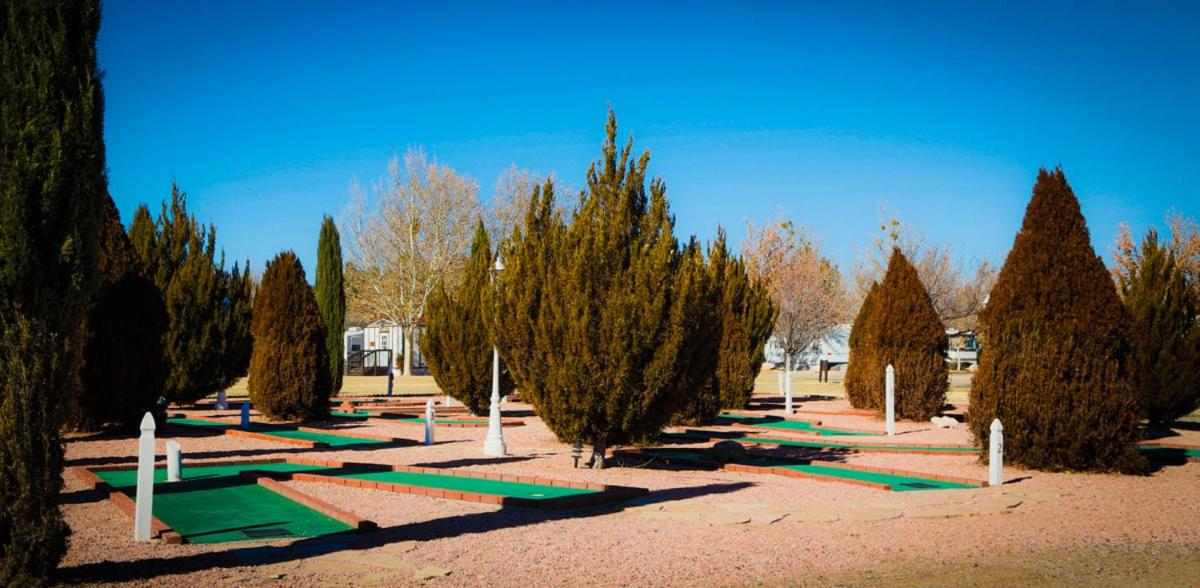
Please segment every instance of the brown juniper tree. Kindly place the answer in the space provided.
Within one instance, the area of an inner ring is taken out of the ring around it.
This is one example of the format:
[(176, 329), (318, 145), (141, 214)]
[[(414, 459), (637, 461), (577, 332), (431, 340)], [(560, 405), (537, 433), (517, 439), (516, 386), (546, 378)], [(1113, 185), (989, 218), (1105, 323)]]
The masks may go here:
[(980, 318), (984, 348), (971, 386), (969, 425), (985, 456), (991, 420), (998, 418), (1004, 427), (1005, 460), (1033, 469), (1142, 472), (1146, 462), (1136, 449), (1139, 438), (1139, 406), (1132, 362), (1129, 315), (1117, 295), (1107, 269), (1093, 249), (1081, 208), (1061, 169), (1040, 171), (1021, 227)]
[(276, 256), (266, 267), (255, 302), (251, 327), (254, 339), (248, 384), (252, 404), (267, 417), (278, 420), (309, 420), (327, 417), (329, 413), (328, 361), (326, 356), (325, 329), (312, 288), (306, 281), (305, 273), (297, 256), (290, 250)]

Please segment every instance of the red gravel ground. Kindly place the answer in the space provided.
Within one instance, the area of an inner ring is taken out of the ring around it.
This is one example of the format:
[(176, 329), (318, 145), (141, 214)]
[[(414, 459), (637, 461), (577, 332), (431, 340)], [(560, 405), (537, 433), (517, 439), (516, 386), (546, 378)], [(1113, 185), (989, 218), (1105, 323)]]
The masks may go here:
[[(287, 483), (380, 525), (380, 532), (332, 538), (256, 541), (210, 545), (172, 545), (132, 542), (132, 520), (68, 475), (62, 508), (73, 531), (70, 549), (61, 566), (62, 581), (193, 586), (250, 585), (328, 585), (565, 586), (914, 585), (1200, 585), (1200, 463), (1163, 467), (1148, 477), (1028, 472), (1009, 467), (1003, 488), (897, 493), (813, 480), (713, 471), (618, 467), (597, 471), (572, 468), (569, 452), (523, 404), (509, 404), (507, 416), (524, 416), (528, 426), (505, 429), (508, 458), (488, 459), (481, 454), (486, 429), (438, 429), (436, 445), (364, 450), (315, 450), (178, 428), (170, 433), (183, 444), (188, 465), (218, 459), (302, 456), (377, 463), (449, 467), (649, 488), (649, 496), (624, 504), (568, 513), (550, 513), (311, 483)], [(988, 471), (975, 457), (864, 453), (838, 456), (844, 462), (985, 480)], [(136, 438), (100, 435), (74, 437), (67, 442), (68, 466), (135, 464)], [(964, 428), (936, 429), (925, 423), (901, 423), (896, 443), (970, 443)], [(376, 420), (335, 425), (348, 431), (419, 439), (421, 428)], [(827, 426), (882, 430), (882, 423), (867, 417), (819, 416)], [(827, 410), (848, 407), (843, 400), (802, 402), (800, 408)], [(1180, 431), (1168, 441), (1200, 446), (1198, 431)]]

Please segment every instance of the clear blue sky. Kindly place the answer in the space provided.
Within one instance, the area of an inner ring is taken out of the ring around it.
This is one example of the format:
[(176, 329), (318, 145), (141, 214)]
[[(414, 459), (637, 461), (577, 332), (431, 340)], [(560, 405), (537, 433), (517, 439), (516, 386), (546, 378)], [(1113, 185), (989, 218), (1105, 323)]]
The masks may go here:
[(311, 277), (321, 215), (341, 213), (353, 177), (367, 183), (383, 175), (389, 156), (416, 145), (478, 181), (487, 200), (498, 175), (511, 164), (560, 177), (576, 187), (599, 150), (607, 107), (616, 109), (623, 135), (633, 131), (638, 147), (652, 150), (651, 172), (665, 178), (679, 233), (711, 238), (720, 223), (740, 242), (746, 219), (761, 220), (780, 211), (814, 231), (844, 270), (875, 235), (882, 203), (935, 242), (951, 244), (963, 258), (1002, 261), (1013, 241), (1038, 167), (1061, 164), (1080, 198), (1098, 250), (1105, 258), (1120, 220), (1141, 231), (1173, 206), (1195, 218), (1200, 209), (1200, 2), (1087, 2), (980, 8), (971, 3), (864, 3), (835, 9), (833, 3), (477, 2), (192, 2), (105, 1), (99, 51), (107, 98), (106, 133), (110, 188), (126, 223), (142, 201), (156, 211), (174, 178), (189, 195), (192, 211), (218, 227), (218, 243), (231, 259), (250, 259), (256, 273), (280, 249), (297, 250)]

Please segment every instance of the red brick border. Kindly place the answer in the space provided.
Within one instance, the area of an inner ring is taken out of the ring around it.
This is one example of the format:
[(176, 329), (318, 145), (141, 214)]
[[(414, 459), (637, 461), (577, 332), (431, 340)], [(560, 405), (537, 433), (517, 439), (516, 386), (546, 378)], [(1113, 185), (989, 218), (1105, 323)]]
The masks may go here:
[[(732, 463), (728, 464), (712, 461), (682, 457), (663, 457), (668, 463), (672, 460), (685, 463), (692, 463), (724, 470), (726, 471), (777, 475), (798, 478), (809, 478), (821, 481), (843, 483), (891, 491), (891, 485), (887, 484), (822, 476), (805, 472), (769, 466), (758, 466)], [(954, 483), (966, 484), (978, 487), (988, 487), (988, 482), (956, 477), (901, 470), (828, 462), (817, 460), (809, 460), (808, 464), (851, 470), (907, 476), (930, 479)], [(614, 458), (622, 455), (652, 457), (652, 454), (636, 448), (613, 451)]]
[(359, 532), (373, 531), (378, 529), (378, 525), (374, 522), (358, 516), (348, 511), (343, 510), (315, 497), (284, 485), (268, 476), (257, 475), (252, 471), (242, 472), (242, 476), (254, 479), (257, 484), (307, 507), (348, 525)]
[[(118, 491), (88, 468), (75, 466), (67, 468), (79, 479), (90, 486), (91, 490), (107, 495), (108, 499), (130, 518), (135, 518), (136, 508), (134, 500), (122, 492)], [(158, 538), (167, 544), (180, 544), (184, 542), (181, 535), (152, 514), (151, 521), (151, 538)]]
[[(831, 441), (843, 447), (829, 447), (830, 450), (854, 453), (879, 453), (957, 456), (974, 455), (973, 453), (939, 451), (934, 449), (947, 447), (967, 449), (977, 449), (972, 446), (964, 445), (944, 445), (925, 443), (917, 443), (905, 444), (903, 447), (922, 447), (930, 449), (908, 449), (900, 446), (880, 448), (874, 447), (864, 447), (851, 443), (839, 441)], [(695, 437), (697, 442), (708, 442), (733, 441), (743, 445), (755, 447), (777, 447), (783, 449), (804, 449), (806, 448), (775, 443), (720, 437)], [(806, 438), (800, 437), (774, 436), (780, 441), (795, 441), (820, 442), (829, 438), (811, 437)], [(811, 449), (822, 449), (820, 448), (807, 448)]]
[[(390, 483), (331, 476), (308, 472), (269, 472), (271, 478), (332, 484), (357, 488), (370, 489), (503, 506), (531, 508), (547, 510), (569, 510), (622, 501), (647, 494), (649, 490), (641, 488), (557, 480), (545, 478), (471, 471), (455, 472), (444, 469), (398, 465), (390, 466), (349, 462), (328, 461), (318, 464), (333, 467), (358, 468), (379, 471), (394, 471), (429, 474), (452, 477), (484, 479), (588, 490), (592, 490), (597, 493), (538, 500), (461, 491), (447, 490), (414, 485)], [(309, 463), (301, 460), (288, 459), (292, 463)]]
[[(390, 418), (397, 419), (401, 417), (409, 418), (414, 417), (423, 419), (419, 421), (397, 420), (393, 422), (400, 424), (414, 426), (424, 426), (423, 416), (405, 412), (381, 412), (377, 417), (385, 419)], [(486, 428), (490, 425), (486, 422), (478, 423), (436, 423), (436, 427), (443, 428)], [(524, 419), (510, 418), (507, 419), (501, 418), (501, 427), (516, 427), (525, 425)], [(441, 418), (440, 415), (434, 418)]]

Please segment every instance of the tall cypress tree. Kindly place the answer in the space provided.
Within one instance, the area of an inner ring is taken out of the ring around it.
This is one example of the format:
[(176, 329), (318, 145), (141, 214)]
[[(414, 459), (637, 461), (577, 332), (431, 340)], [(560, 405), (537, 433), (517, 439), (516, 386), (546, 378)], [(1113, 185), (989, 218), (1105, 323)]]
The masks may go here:
[(96, 61), (95, 43), (100, 21), (98, 2), (9, 1), (0, 3), (0, 375), (0, 585), (41, 584), (64, 555), (68, 531), (57, 505), (62, 484), (63, 454), (60, 438), (64, 405), (79, 383), (76, 372), (84, 335), (80, 330), (97, 281), (96, 261), (103, 202), (107, 192), (103, 138), (103, 93)]
[(342, 251), (339, 232), (332, 218), (325, 216), (319, 234), (317, 270), (315, 289), (317, 301), (326, 329), (326, 347), (330, 365), (328, 373), (332, 377), (329, 386), (331, 395), (337, 395), (342, 386), (343, 364), (344, 327), (346, 304), (343, 275)]
[(88, 313), (88, 335), (80, 374), (82, 386), (68, 413), (68, 425), (77, 430), (94, 430), (109, 424), (127, 428), (136, 427), (145, 412), (152, 410), (164, 384), (165, 372), (161, 342), (168, 321), (161, 293), (156, 285), (141, 275), (137, 255), (127, 237), (114, 202), (105, 197), (105, 219), (99, 252), (100, 290)]
[(503, 277), (498, 336), (522, 393), (561, 441), (592, 444), (594, 467), (603, 467), (606, 447), (655, 435), (679, 409), (703, 364), (692, 339), (701, 319), (710, 319), (699, 312), (707, 295), (703, 267), (686, 263), (675, 238), (663, 181), (645, 182), (649, 153), (632, 159), (632, 140), (621, 150), (616, 144), (616, 118), (610, 111), (601, 160), (592, 165), (569, 226), (556, 211), (551, 182), (534, 195), (524, 229), (515, 232), (508, 270)]
[(1080, 206), (1061, 169), (1051, 172), (1041, 169), (1020, 230), (980, 319), (984, 347), (971, 389), (969, 424), (985, 455), (991, 420), (999, 417), (1004, 427), (1005, 459), (1035, 469), (1139, 472), (1146, 466), (1136, 447), (1139, 437), (1139, 404), (1132, 372), (1129, 314), (1120, 302), (1107, 269), (1093, 250)]
[(1185, 273), (1168, 247), (1160, 242), (1157, 232), (1152, 229), (1147, 232), (1129, 277), (1121, 283), (1126, 305), (1132, 317), (1133, 364), (1137, 379), (1143, 415), (1153, 423), (1167, 424), (1200, 408), (1200, 323), (1197, 319), (1197, 303), (1193, 289), (1189, 287)]
[[(492, 383), (492, 371), (495, 314), (492, 310), (494, 286), (491, 282), (492, 256), (489, 238), (481, 219), (477, 224), (469, 259), (460, 282), (451, 292), (441, 283), (429, 299), (426, 311), (427, 328), (422, 338), (422, 351), (430, 370), (440, 389), (466, 406), (475, 414), (484, 414), (489, 409)], [(505, 362), (502, 361), (500, 392), (502, 396), (510, 393), (514, 387)]]
[(254, 306), (252, 325), (254, 344), (250, 365), (249, 390), (252, 404), (272, 419), (303, 420), (325, 418), (329, 415), (328, 363), (325, 344), (325, 331), (312, 287), (308, 285), (303, 268), (295, 252), (287, 251), (278, 255), (267, 264)]

